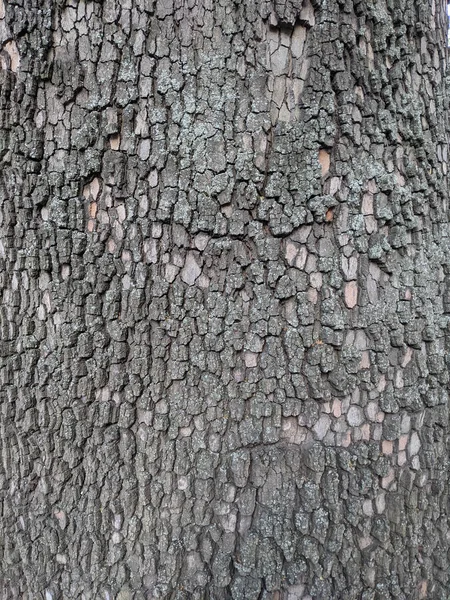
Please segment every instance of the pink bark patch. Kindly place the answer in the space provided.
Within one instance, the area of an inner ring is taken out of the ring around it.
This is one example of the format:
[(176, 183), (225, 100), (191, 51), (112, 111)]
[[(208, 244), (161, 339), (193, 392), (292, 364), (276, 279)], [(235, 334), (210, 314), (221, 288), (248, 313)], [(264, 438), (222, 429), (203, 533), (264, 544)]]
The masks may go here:
[(384, 440), (382, 443), (382, 450), (383, 454), (387, 455), (391, 455), (393, 451), (393, 442), (391, 441)]
[(348, 308), (352, 309), (356, 306), (357, 302), (358, 294), (358, 290), (356, 281), (350, 281), (345, 285), (344, 296), (345, 302)]
[(330, 166), (330, 155), (326, 150), (322, 149), (319, 151), (319, 155), (318, 159), (321, 166), (322, 173), (322, 177), (323, 177), (329, 172)]

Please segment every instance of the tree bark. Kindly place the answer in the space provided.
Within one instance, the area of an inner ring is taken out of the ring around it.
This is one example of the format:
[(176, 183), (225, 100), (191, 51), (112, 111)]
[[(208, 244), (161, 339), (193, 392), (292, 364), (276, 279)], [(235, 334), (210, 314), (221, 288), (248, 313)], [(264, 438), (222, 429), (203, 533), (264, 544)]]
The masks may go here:
[(0, 0), (1, 172), (0, 242), (1, 336), (0, 586), (2, 599), (182, 599), (291, 600), (448, 599), (448, 337), (450, 316), (446, 8), (444, 0), (13, 0)]

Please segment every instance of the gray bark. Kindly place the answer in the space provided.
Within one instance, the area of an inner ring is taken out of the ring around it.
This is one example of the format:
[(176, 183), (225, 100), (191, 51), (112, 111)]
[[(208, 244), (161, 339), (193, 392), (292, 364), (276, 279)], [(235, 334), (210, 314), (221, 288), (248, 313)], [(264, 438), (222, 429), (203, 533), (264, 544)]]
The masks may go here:
[(446, 4), (439, 0), (51, 0), (0, 0), (1, 171), (0, 242), (1, 341), (0, 376), (0, 594), (2, 599), (130, 599), (343, 600), (448, 598), (448, 409), (449, 253)]

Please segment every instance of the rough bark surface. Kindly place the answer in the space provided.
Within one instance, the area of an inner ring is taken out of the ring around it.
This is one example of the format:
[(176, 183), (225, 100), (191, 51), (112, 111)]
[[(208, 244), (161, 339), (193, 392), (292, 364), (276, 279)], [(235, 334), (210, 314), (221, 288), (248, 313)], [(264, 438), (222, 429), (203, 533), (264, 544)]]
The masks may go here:
[(1, 334), (0, 591), (1, 599), (309, 599), (448, 599), (448, 327), (450, 311), (446, 61), (446, 5), (441, 0), (11, 0), (0, 0), (1, 169), (0, 246)]

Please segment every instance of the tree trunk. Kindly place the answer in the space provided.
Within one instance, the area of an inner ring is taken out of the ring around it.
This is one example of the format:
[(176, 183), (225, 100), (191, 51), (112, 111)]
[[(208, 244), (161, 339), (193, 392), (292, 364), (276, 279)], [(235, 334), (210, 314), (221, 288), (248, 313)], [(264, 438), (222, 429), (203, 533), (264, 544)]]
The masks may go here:
[(1, 154), (0, 271), (1, 286), (0, 585), (2, 599), (180, 599), (293, 600), (446, 599), (448, 595), (448, 409), (449, 253), (446, 4), (442, 0), (11, 0), (0, 0)]

